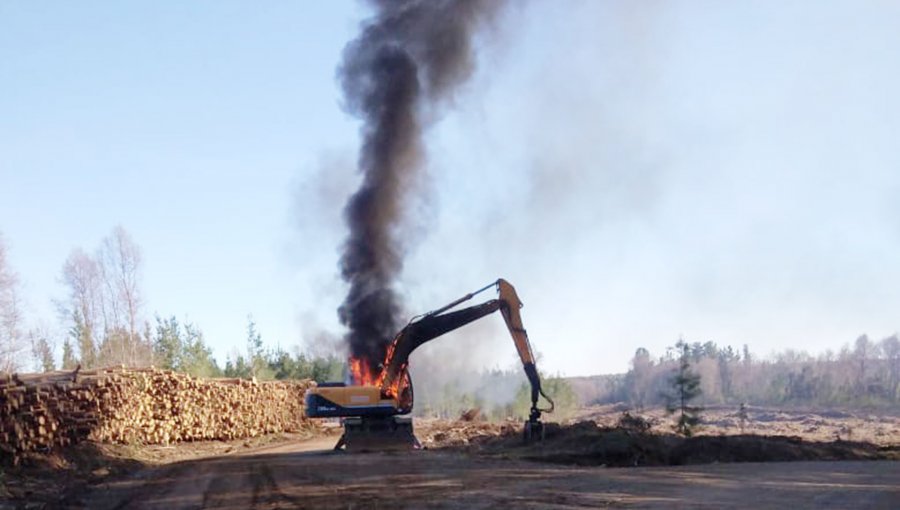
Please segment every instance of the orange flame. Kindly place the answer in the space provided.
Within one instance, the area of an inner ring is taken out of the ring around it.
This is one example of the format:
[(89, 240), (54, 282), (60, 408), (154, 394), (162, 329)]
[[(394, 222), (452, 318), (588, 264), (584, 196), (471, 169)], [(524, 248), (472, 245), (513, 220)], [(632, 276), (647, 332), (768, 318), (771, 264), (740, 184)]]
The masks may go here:
[[(376, 372), (372, 370), (368, 359), (361, 357), (351, 357), (348, 361), (352, 384), (356, 385), (373, 386), (383, 386), (387, 374), (383, 368)], [(401, 393), (401, 387), (407, 383), (406, 368), (406, 363), (400, 369), (398, 375), (389, 388), (383, 388), (383, 396), (395, 398)], [(385, 367), (389, 366), (394, 354), (399, 336), (388, 346), (384, 360), (381, 366)]]
[(351, 377), (351, 381), (353, 385), (374, 386), (378, 385), (379, 374), (377, 375), (371, 370), (369, 361), (364, 358), (357, 358), (351, 357), (348, 362)]
[[(406, 379), (405, 375), (406, 369), (406, 362), (399, 368), (397, 376), (389, 388), (383, 388), (383, 393), (386, 397), (397, 398), (400, 393), (400, 387)], [(385, 367), (389, 367), (393, 357), (399, 340), (402, 337), (398, 334), (387, 348), (383, 365)], [(383, 387), (387, 375), (386, 371), (382, 371), (377, 380), (377, 384)]]
[[(387, 397), (397, 398), (400, 393), (400, 388), (406, 379), (404, 377), (406, 369), (405, 363), (401, 368), (399, 372), (400, 375), (397, 377), (395, 379), (389, 388), (385, 388), (383, 392)], [(379, 380), (379, 384), (383, 384), (384, 379), (384, 375), (383, 373)]]

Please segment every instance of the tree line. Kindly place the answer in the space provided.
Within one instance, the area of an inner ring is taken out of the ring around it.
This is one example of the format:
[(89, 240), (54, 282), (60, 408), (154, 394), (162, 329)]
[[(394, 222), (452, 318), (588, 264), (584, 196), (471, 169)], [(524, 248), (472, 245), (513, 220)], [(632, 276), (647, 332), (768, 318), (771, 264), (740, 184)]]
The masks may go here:
[[(65, 290), (65, 296), (55, 301), (61, 333), (54, 335), (46, 325), (27, 326), (20, 296), (20, 278), (9, 265), (4, 239), (0, 235), (0, 371), (74, 369), (79, 366), (84, 369), (116, 365), (137, 366), (155, 366), (205, 377), (238, 377), (264, 379), (311, 378), (318, 380), (341, 380), (344, 362), (338, 355), (312, 356), (298, 350), (291, 353), (279, 348), (266, 348), (251, 316), (248, 320), (246, 353), (237, 354), (222, 367), (216, 361), (200, 327), (190, 322), (180, 323), (176, 317), (155, 315), (153, 324), (145, 318), (141, 287), (142, 255), (139, 247), (124, 228), (117, 225), (92, 253), (79, 248), (73, 249), (60, 268), (60, 282)], [(57, 359), (57, 346), (62, 352)]]
[(204, 339), (202, 331), (190, 322), (182, 324), (174, 317), (163, 319), (157, 317), (155, 332), (152, 339), (153, 358), (156, 366), (186, 373), (200, 377), (226, 377), (255, 378), (259, 380), (286, 379), (313, 379), (320, 382), (342, 380), (344, 375), (344, 360), (335, 354), (324, 356), (311, 356), (297, 349), (293, 354), (280, 348), (271, 349), (266, 347), (252, 317), (248, 317), (246, 352), (227, 360), (223, 368), (218, 365)]
[(627, 373), (596, 378), (588, 388), (585, 381), (578, 381), (584, 403), (627, 402), (636, 409), (667, 404), (673, 376), (686, 361), (699, 377), (699, 395), (697, 402), (702, 405), (728, 404), (775, 405), (813, 405), (847, 407), (888, 407), (900, 404), (900, 341), (895, 334), (876, 341), (863, 334), (850, 345), (846, 345), (836, 352), (831, 350), (815, 355), (803, 351), (788, 349), (764, 358), (753, 355), (746, 344), (740, 349), (729, 346), (720, 346), (713, 342), (687, 342), (683, 340), (655, 356), (644, 348), (637, 348)]
[[(117, 226), (90, 253), (76, 247), (61, 266), (60, 279), (66, 295), (56, 302), (62, 334), (53, 335), (45, 325), (29, 326), (24, 317), (19, 277), (8, 263), (5, 241), (0, 234), (0, 371), (71, 369), (117, 365), (162, 367), (201, 376), (252, 377), (259, 379), (312, 378), (318, 380), (343, 380), (344, 360), (338, 355), (313, 356), (296, 349), (292, 352), (265, 346), (252, 318), (248, 317), (246, 350), (219, 366), (199, 326), (188, 322), (181, 323), (173, 316), (155, 315), (153, 324), (145, 319), (140, 280), (143, 260), (140, 249), (124, 228)], [(876, 341), (865, 335), (836, 352), (829, 351), (816, 355), (790, 349), (765, 358), (754, 356), (747, 347), (718, 346), (715, 342), (680, 342), (655, 356), (643, 347), (636, 350), (627, 374), (574, 379), (549, 378), (567, 406), (574, 387), (584, 403), (628, 402), (637, 408), (665, 403), (673, 375), (686, 360), (699, 376), (700, 404), (803, 404), (857, 406), (897, 405), (900, 401), (900, 342), (896, 334)], [(482, 390), (454, 386), (423, 388), (433, 414), (452, 416), (467, 406), (484, 408), (488, 413), (506, 417), (517, 413), (525, 393), (517, 370), (486, 372), (473, 379), (484, 382)], [(514, 398), (481, 400), (486, 388), (513, 387)], [(57, 362), (57, 349), (61, 344), (61, 360)]]

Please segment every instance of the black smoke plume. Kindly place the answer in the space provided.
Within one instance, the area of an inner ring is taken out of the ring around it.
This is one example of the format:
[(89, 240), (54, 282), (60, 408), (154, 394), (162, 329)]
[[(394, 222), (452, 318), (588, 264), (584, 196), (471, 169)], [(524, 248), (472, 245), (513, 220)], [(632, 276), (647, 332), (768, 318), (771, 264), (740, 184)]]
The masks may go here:
[(373, 370), (383, 358), (387, 346), (401, 325), (401, 305), (394, 287), (402, 269), (404, 252), (402, 222), (407, 196), (424, 164), (423, 127), (433, 120), (442, 100), (470, 76), (474, 66), (472, 41), (475, 30), (490, 21), (503, 2), (498, 0), (372, 0), (376, 13), (363, 25), (361, 35), (345, 48), (339, 74), (348, 111), (362, 119), (362, 142), (358, 163), (363, 182), (346, 204), (344, 215), (350, 231), (340, 262), (342, 277), (350, 286), (348, 294), (338, 311), (340, 320), (349, 330), (347, 337), (351, 355), (367, 360)]

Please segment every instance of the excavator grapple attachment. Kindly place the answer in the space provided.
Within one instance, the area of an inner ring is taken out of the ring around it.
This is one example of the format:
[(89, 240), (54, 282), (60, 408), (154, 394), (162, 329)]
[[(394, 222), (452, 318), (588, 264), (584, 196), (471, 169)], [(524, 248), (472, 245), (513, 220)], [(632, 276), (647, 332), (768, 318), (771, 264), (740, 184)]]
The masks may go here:
[(544, 424), (540, 421), (532, 421), (530, 420), (525, 422), (523, 438), (525, 443), (528, 444), (535, 442), (540, 442), (544, 440)]
[(539, 442), (544, 440), (544, 425), (540, 420), (542, 410), (533, 405), (528, 420), (525, 422), (523, 438), (525, 443)]

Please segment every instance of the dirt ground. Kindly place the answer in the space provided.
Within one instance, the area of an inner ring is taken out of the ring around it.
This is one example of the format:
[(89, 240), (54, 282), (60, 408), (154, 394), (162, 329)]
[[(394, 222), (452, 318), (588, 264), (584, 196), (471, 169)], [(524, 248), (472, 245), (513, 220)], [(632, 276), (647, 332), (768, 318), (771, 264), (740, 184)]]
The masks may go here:
[(442, 508), (461, 509), (494, 508), (552, 508), (605, 507), (665, 508), (705, 507), (782, 508), (898, 508), (900, 504), (900, 463), (889, 461), (860, 461), (725, 464), (656, 468), (619, 468), (579, 467), (476, 456), (457, 451), (425, 450), (402, 453), (347, 454), (330, 452), (331, 441), (319, 439), (288, 444), (236, 455), (180, 462), (145, 469), (128, 478), (103, 484), (89, 492), (71, 496), (64, 504), (72, 508), (134, 508), (157, 509), (190, 508), (266, 509), (283, 508)]
[(175, 463), (180, 461), (257, 452), (272, 445), (282, 445), (292, 443), (303, 443), (311, 438), (311, 434), (274, 434), (245, 440), (192, 442), (166, 446), (158, 445), (120, 445), (97, 443), (88, 441), (58, 452), (30, 454), (22, 465), (16, 468), (0, 461), (0, 510), (11, 508), (52, 508), (67, 507), (63, 502), (67, 494), (80, 494), (111, 479), (122, 478), (147, 468)]
[[(900, 424), (893, 416), (861, 419), (857, 416), (761, 411), (756, 415), (775, 418), (754, 423), (761, 434), (741, 434), (739, 428), (714, 425), (730, 418), (712, 412), (701, 436), (687, 439), (669, 433), (666, 422), (645, 414), (650, 430), (619, 427), (620, 409), (590, 410), (578, 421), (562, 426), (549, 423), (545, 442), (531, 446), (521, 445), (521, 424), (466, 421), (416, 420), (417, 434), (427, 449), (407, 452), (350, 454), (330, 451), (340, 430), (332, 426), (316, 436), (278, 435), (245, 441), (188, 443), (175, 446), (118, 446), (85, 443), (60, 455), (39, 456), (24, 471), (0, 473), (0, 508), (266, 508), (565, 508), (588, 507), (683, 508), (900, 508), (900, 440)], [(862, 420), (849, 426), (879, 442), (863, 442), (830, 436), (830, 432), (847, 426), (847, 420)], [(810, 432), (794, 435), (764, 435), (789, 432), (800, 423), (823, 419), (824, 433)]]

